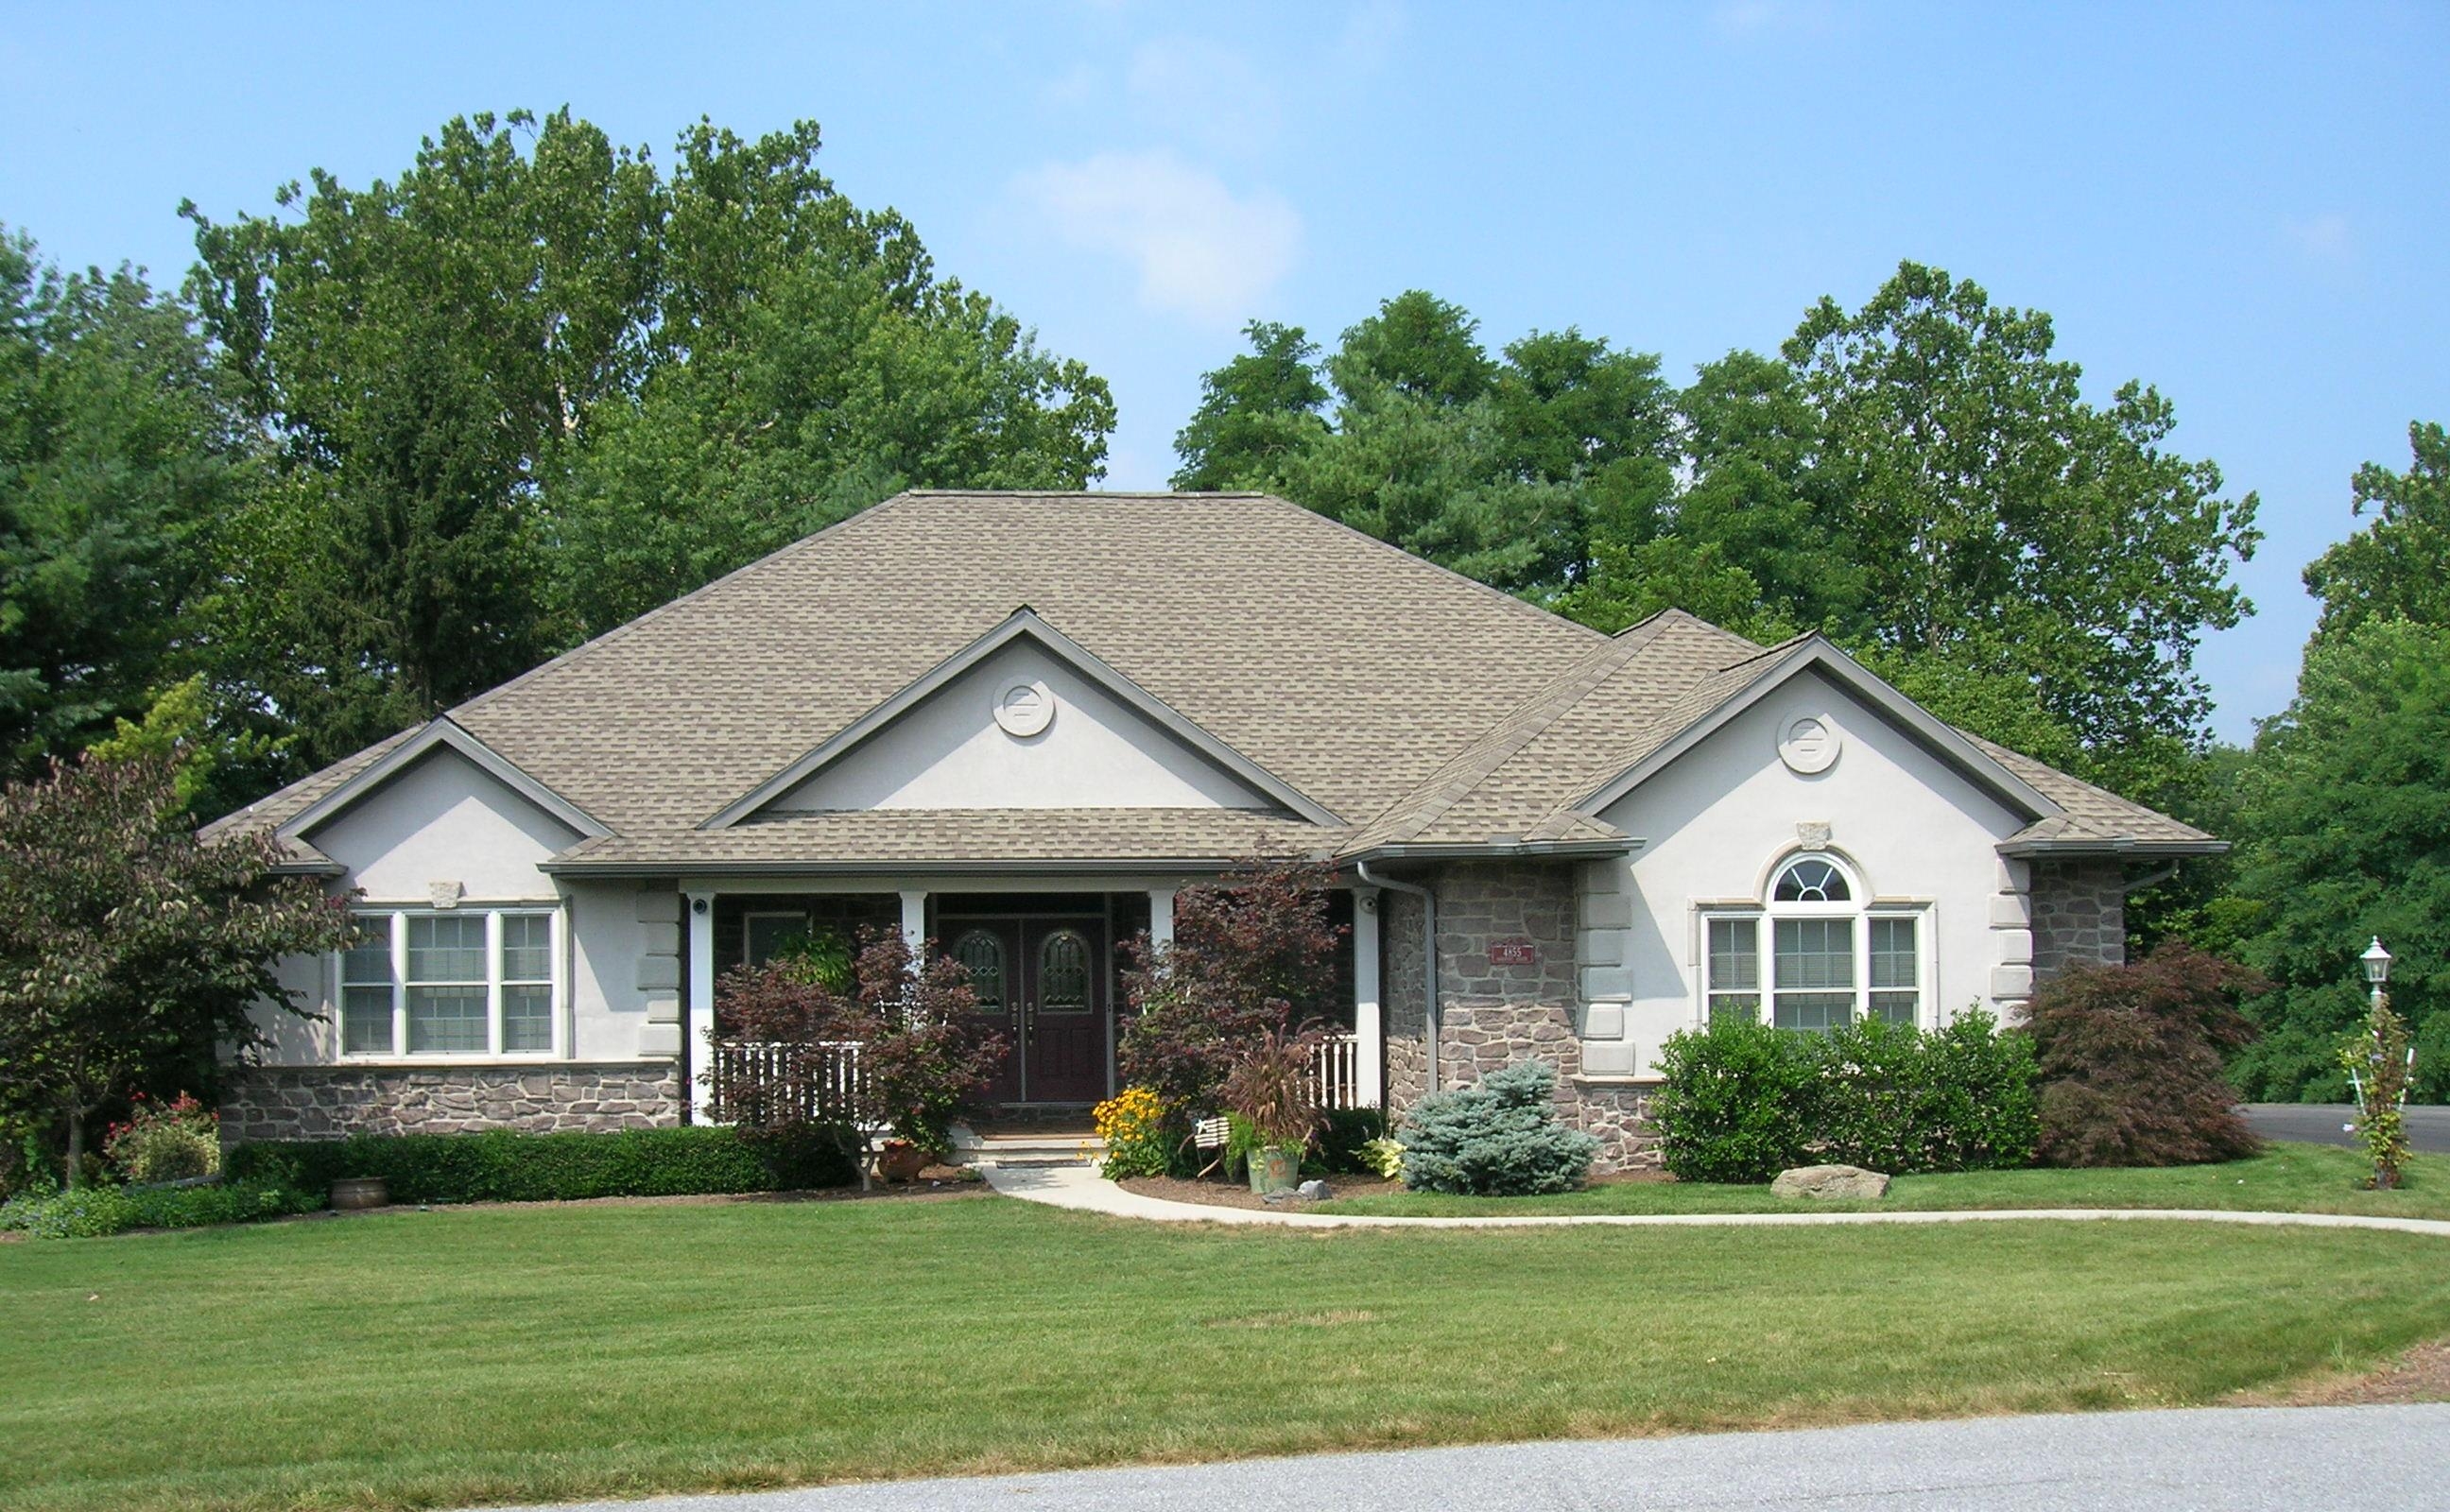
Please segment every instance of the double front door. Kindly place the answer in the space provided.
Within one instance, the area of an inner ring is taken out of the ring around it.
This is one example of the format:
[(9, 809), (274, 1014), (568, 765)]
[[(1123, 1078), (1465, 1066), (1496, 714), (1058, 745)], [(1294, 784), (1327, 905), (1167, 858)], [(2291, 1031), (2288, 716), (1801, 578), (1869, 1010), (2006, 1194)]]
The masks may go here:
[(1001, 1035), (1010, 1048), (987, 1096), (989, 1101), (1044, 1103), (1093, 1102), (1106, 1095), (1108, 1015), (1104, 921), (1098, 919), (984, 918), (943, 921), (946, 950), (968, 970), (979, 1026)]

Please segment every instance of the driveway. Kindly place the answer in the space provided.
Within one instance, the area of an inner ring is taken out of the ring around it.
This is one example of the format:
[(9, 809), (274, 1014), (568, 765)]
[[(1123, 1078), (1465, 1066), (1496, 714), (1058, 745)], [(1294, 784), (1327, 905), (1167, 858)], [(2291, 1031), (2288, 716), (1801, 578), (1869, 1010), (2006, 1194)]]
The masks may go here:
[(905, 1512), (952, 1507), (1010, 1507), (1031, 1512), (1413, 1512), (1465, 1505), (1476, 1512), (1640, 1512), (1842, 1509), (1851, 1512), (2037, 1512), (2140, 1508), (2160, 1512), (2299, 1512), (2302, 1508), (2353, 1506), (2360, 1512), (2437, 1512), (2443, 1504), (2443, 1465), (2450, 1463), (2450, 1405), (2175, 1410), (2012, 1418), (1654, 1439), (1493, 1445), (878, 1484), (587, 1505), (591, 1512)]
[[(2245, 1104), (2246, 1121), (2266, 1138), (2353, 1147), (2358, 1140), (2342, 1127), (2355, 1120), (2358, 1111), (2350, 1105), (2282, 1104)], [(2412, 1148), (2421, 1151), (2450, 1153), (2450, 1105), (2408, 1106), (2404, 1111), (2404, 1123)]]

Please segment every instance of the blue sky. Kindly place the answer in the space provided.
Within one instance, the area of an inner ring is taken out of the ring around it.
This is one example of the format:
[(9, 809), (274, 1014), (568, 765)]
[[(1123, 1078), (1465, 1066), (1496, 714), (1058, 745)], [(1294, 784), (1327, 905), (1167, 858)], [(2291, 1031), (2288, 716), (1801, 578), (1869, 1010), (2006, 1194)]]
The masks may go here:
[(1328, 339), (1390, 294), (1419, 285), (1474, 310), (1491, 344), (1565, 324), (1663, 358), (1676, 377), (1734, 346), (1773, 347), (1820, 294), (1858, 304), (1905, 256), (1977, 280), (2000, 301), (2047, 309), (2096, 397), (2131, 376), (2156, 383), (2178, 406), (2177, 450), (2219, 461), (2235, 491), (2259, 491), (2267, 543), (2242, 573), (2262, 612), (2204, 650), (2227, 737), (2285, 704), (2312, 611), (2297, 580), (2303, 562), (2350, 529), (2348, 475), (2367, 458), (2404, 467), (2406, 423), (2450, 411), (2450, 6), (1844, 6), (1769, 0), (1671, 6), (1172, 6), (1049, 0), (1045, 5), (677, 8), (463, 6), (162, 9), (8, 5), (0, 38), (0, 217), (62, 260), (186, 267), (182, 197), (218, 216), (270, 208), (274, 186), (321, 165), (355, 184), (399, 171), (420, 135), (455, 112), (568, 104), (622, 141), (662, 148), (700, 113), (749, 135), (808, 117), (825, 125), (826, 168), (852, 198), (909, 214), (945, 271), (989, 292), (1113, 382), (1121, 410), (1108, 482), (1161, 486), (1201, 372), (1234, 353), (1246, 318), (1293, 320)]

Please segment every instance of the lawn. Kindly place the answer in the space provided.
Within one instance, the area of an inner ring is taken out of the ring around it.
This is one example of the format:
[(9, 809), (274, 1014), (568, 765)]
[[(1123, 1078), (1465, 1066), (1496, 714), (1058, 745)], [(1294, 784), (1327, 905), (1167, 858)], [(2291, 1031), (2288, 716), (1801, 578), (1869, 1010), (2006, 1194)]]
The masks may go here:
[[(2406, 1186), (2387, 1192), (2361, 1190), (2371, 1169), (2356, 1151), (2308, 1144), (2273, 1144), (2260, 1156), (2231, 1163), (2148, 1170), (2022, 1170), (1897, 1177), (1887, 1197), (1876, 1202), (1813, 1202), (1813, 1211), (1928, 1211), (1999, 1208), (2179, 1208), (2358, 1213), (2450, 1220), (2450, 1155), (2415, 1154), (2405, 1169)], [(1535, 1213), (1646, 1214), (1795, 1212), (1808, 1204), (1773, 1195), (1765, 1186), (1618, 1181), (1553, 1196), (1490, 1199), (1409, 1192), (1334, 1202), (1319, 1212), (1426, 1216)]]
[(428, 1506), (1378, 1445), (2207, 1402), (2327, 1369), (2361, 1368), (2450, 1328), (2450, 1242), (2405, 1234), (2138, 1223), (1777, 1230), (1288, 1231), (1132, 1224), (977, 1195), (930, 1202), (587, 1205), (416, 1212), (116, 1239), (0, 1245), (0, 1508)]

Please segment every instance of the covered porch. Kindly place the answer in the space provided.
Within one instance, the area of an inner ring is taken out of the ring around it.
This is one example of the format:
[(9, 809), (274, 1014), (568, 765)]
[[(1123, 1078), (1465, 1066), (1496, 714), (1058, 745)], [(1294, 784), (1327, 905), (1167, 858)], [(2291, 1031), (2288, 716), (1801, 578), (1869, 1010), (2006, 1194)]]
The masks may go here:
[[(1121, 1088), (1117, 1054), (1128, 1007), (1125, 980), (1133, 942), (1144, 932), (1156, 947), (1172, 941), (1177, 894), (1200, 877), (822, 878), (768, 875), (743, 879), (682, 878), (690, 1118), (700, 1123), (729, 1121), (731, 1108), (786, 1079), (821, 1100), (806, 1113), (822, 1117), (827, 1101), (846, 1096), (858, 1074), (857, 1045), (828, 1046), (821, 1074), (786, 1076), (784, 1057), (810, 1055), (807, 1047), (745, 1042), (723, 1035), (714, 1011), (718, 981), (729, 970), (762, 964), (791, 937), (827, 929), (854, 941), (862, 928), (893, 926), (964, 965), (979, 998), (978, 1021), (1010, 1047), (988, 1096), (993, 1118), (1085, 1120), (1087, 1110)], [(1373, 888), (1338, 888), (1330, 892), (1330, 920), (1345, 929), (1329, 998), (1331, 1024), (1315, 1061), (1315, 1090), (1323, 1106), (1341, 1109), (1382, 1106), (1386, 1091), (1378, 894)]]

